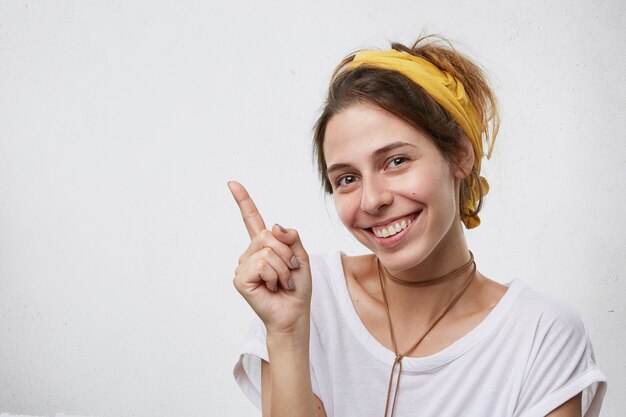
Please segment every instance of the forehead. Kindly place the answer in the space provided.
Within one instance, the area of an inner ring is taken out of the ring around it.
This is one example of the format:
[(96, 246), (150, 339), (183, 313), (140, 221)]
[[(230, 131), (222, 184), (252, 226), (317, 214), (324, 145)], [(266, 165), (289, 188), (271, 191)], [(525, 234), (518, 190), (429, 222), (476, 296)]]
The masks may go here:
[(387, 111), (372, 104), (363, 103), (351, 106), (342, 110), (330, 119), (326, 128), (323, 147), (325, 159), (328, 165), (340, 162), (346, 162), (371, 156), (378, 150), (395, 142), (407, 142), (421, 149), (429, 146), (433, 146), (427, 136), (402, 119)]

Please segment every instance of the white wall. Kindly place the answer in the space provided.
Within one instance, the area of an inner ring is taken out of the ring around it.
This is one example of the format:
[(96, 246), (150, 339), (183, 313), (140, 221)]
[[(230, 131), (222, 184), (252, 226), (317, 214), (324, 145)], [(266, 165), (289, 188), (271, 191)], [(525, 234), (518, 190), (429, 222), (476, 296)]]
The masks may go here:
[(626, 341), (625, 270), (626, 91), (625, 12), (620, 0), (577, 2), (559, 0), (522, 5), (512, 1), (323, 1), (303, 3), (291, 1), (57, 1), (7, 0), (0, 3), (0, 412), (35, 415), (73, 414), (93, 416), (259, 416), (234, 383), (231, 372), (251, 311), (231, 285), (236, 260), (247, 244), (247, 236), (225, 182), (237, 178), (250, 189), (267, 221), (298, 228), (310, 253), (340, 248), (352, 254), (365, 251), (340, 229), (332, 203), (321, 195), (310, 154), (311, 131), (332, 69), (343, 56), (359, 47), (387, 47), (390, 40), (410, 42), (424, 29), (451, 37), (489, 70), (502, 105), (503, 123), (493, 159), (484, 168), (492, 187), (484, 208), (482, 226), (467, 234), (481, 271), (502, 282), (517, 277), (578, 307), (587, 322), (599, 364), (610, 381), (602, 416), (617, 417), (626, 409), (626, 363), (621, 345)]

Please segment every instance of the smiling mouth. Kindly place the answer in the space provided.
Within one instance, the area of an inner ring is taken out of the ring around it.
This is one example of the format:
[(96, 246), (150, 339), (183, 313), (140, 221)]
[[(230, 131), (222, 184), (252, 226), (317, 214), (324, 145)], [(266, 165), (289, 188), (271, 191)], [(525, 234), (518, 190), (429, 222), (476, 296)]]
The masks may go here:
[(411, 225), (419, 215), (421, 212), (421, 210), (407, 216), (397, 219), (390, 223), (382, 226), (376, 226), (368, 229), (370, 232), (380, 239), (384, 239), (389, 238), (398, 234), (410, 227)]

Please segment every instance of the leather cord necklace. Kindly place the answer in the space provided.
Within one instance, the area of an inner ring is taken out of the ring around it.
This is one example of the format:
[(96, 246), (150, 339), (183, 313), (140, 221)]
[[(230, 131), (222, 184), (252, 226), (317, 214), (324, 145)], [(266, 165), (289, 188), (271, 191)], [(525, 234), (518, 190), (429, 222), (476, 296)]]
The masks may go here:
[(393, 282), (400, 285), (411, 287), (422, 287), (429, 286), (446, 282), (453, 279), (466, 272), (472, 265), (474, 262), (473, 254), (470, 250), (470, 257), (469, 261), (459, 268), (452, 271), (451, 272), (439, 277), (423, 281), (415, 281), (417, 282), (403, 280), (396, 277), (389, 273), (389, 271), (385, 271), (388, 278)]
[(396, 357), (393, 364), (390, 377), (386, 403), (384, 417), (387, 417), (389, 409), (393, 378), (397, 365), (399, 369), (397, 377), (390, 417), (394, 416), (395, 409), (402, 370), (402, 359), (413, 351), (421, 342), (425, 337), (446, 314), (451, 309), (466, 290), (475, 274), (476, 270), (476, 266), (472, 252), (470, 250), (470, 260), (465, 264), (459, 268), (449, 273), (437, 278), (417, 283), (401, 280), (393, 276), (386, 271), (391, 280), (402, 285), (413, 286), (420, 286), (431, 285), (447, 281), (464, 273), (469, 269), (473, 267), (471, 272), (461, 287), (448, 303), (442, 311), (430, 325), (426, 331), (413, 345), (413, 346), (403, 353), (399, 353), (397, 347), (392, 325), (386, 293), (381, 271), (383, 268), (377, 257), (377, 264), (378, 272), (391, 338), (394, 351)]

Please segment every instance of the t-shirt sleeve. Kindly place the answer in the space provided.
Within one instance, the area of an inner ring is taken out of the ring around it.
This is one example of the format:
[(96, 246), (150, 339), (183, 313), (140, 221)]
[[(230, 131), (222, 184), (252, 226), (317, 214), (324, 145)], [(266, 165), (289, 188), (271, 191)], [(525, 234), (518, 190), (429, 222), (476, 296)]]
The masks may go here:
[(514, 415), (521, 417), (543, 417), (582, 391), (582, 416), (587, 417), (598, 417), (606, 387), (606, 378), (596, 365), (592, 346), (584, 322), (578, 313), (566, 306), (558, 305), (543, 312), (537, 324), (530, 356), (525, 374), (523, 387), (518, 402), (518, 406)]
[(249, 326), (245, 340), (244, 346), (241, 352), (233, 370), (233, 374), (236, 381), (242, 391), (255, 406), (260, 410), (262, 406), (261, 397), (261, 366), (262, 360), (269, 361), (266, 343), (266, 331), (263, 322), (255, 315), (252, 319)]

